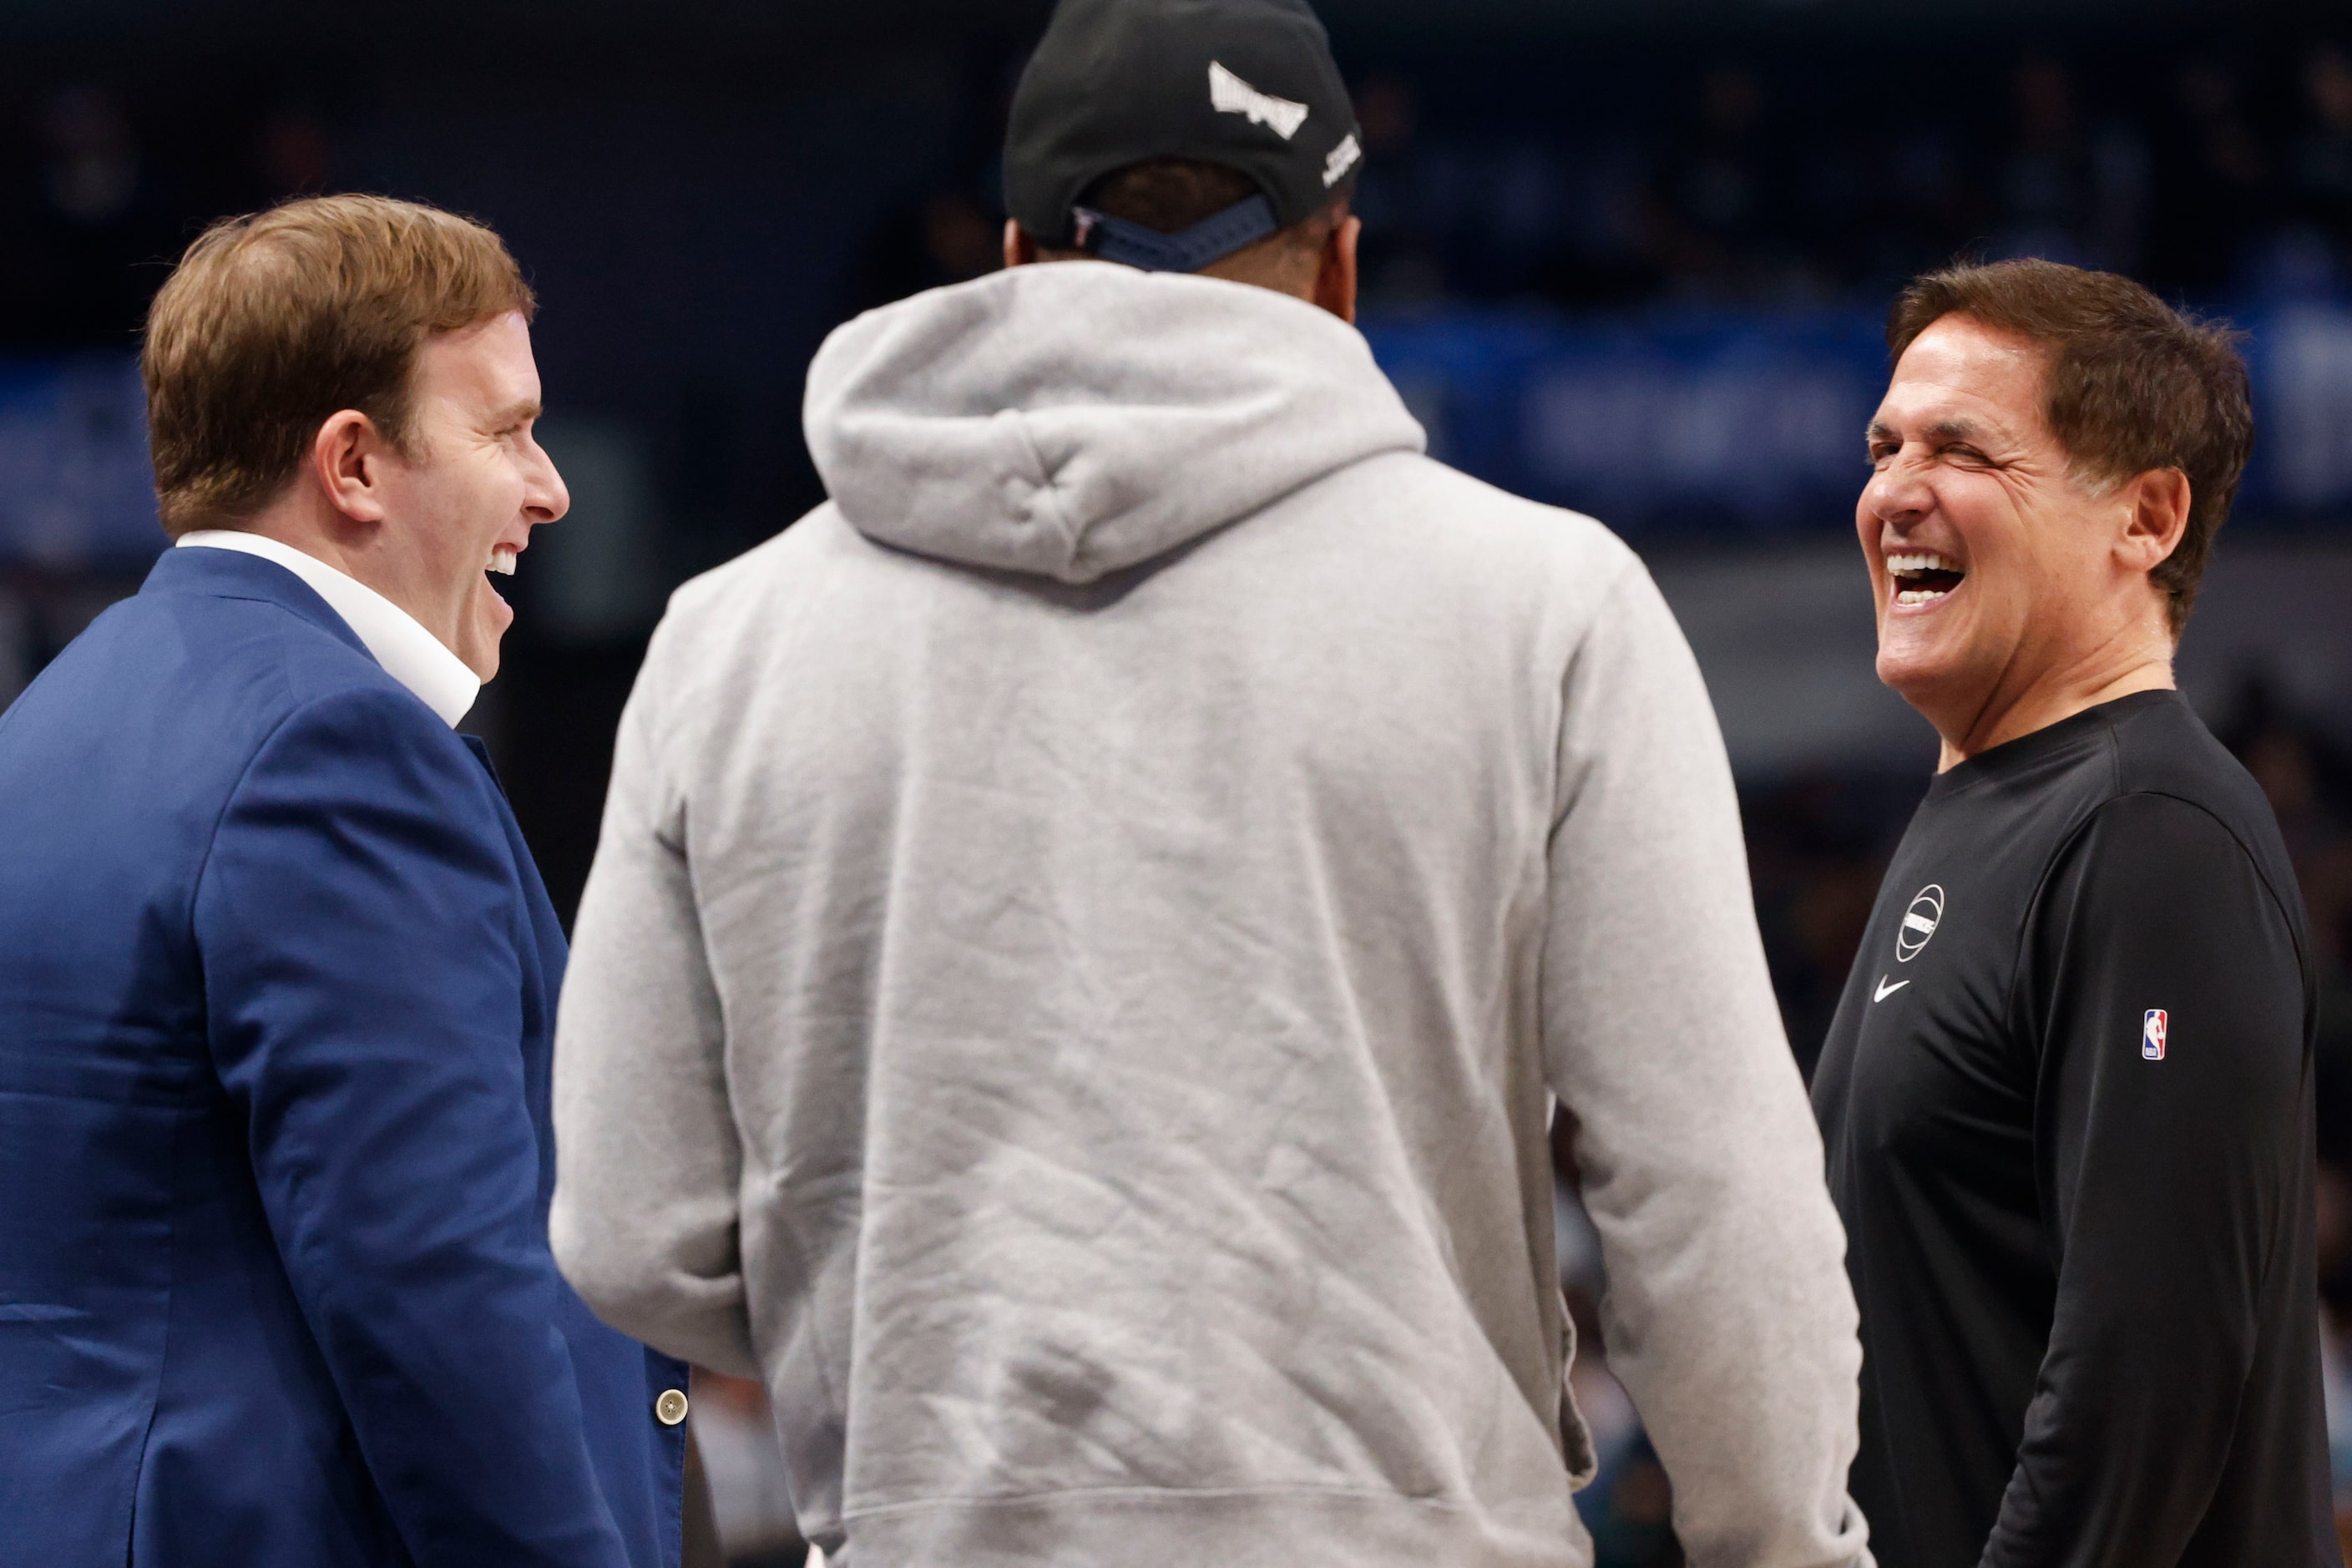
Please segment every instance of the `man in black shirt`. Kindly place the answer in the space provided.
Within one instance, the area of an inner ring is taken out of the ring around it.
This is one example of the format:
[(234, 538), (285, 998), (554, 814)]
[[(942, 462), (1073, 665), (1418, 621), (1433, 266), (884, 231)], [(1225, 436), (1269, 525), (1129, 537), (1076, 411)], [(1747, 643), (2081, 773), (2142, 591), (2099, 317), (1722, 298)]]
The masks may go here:
[(1889, 321), (1896, 370), (1868, 437), (1874, 468), (1856, 515), (1879, 605), (1880, 671), (1942, 734), (1941, 767), (1890, 868), (1813, 1082), (1864, 1328), (1862, 1444), (1852, 1479), (1882, 1568), (2336, 1567), (2318, 1361), (2314, 1221), (2313, 984), (2300, 897), (2267, 803), (2172, 689), (2171, 652), (2251, 443), (2245, 374), (2225, 332), (2181, 318), (2129, 280), (2032, 260), (1952, 269), (1915, 282)]

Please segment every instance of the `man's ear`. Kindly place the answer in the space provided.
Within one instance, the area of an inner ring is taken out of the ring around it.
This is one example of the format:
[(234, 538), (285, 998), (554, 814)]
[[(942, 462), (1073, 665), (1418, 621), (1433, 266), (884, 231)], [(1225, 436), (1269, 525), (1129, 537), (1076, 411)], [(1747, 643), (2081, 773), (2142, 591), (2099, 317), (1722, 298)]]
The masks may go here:
[(1352, 326), (1356, 320), (1358, 288), (1358, 247), (1362, 226), (1360, 218), (1349, 214), (1328, 234), (1318, 262), (1312, 301)]
[(2190, 482), (2185, 473), (2175, 467), (2147, 470), (2125, 484), (2121, 497), (2128, 511), (2116, 548), (2122, 563), (2134, 574), (2149, 572), (2171, 555), (2185, 533), (2192, 500)]
[(330, 416), (318, 430), (310, 456), (310, 473), (330, 506), (351, 521), (365, 523), (382, 522), (387, 511), (383, 488), (390, 445), (367, 414), (347, 408)]
[(1036, 260), (1036, 247), (1034, 239), (1025, 233), (1015, 219), (1007, 218), (1003, 237), (1003, 265), (1009, 268), (1033, 263)]

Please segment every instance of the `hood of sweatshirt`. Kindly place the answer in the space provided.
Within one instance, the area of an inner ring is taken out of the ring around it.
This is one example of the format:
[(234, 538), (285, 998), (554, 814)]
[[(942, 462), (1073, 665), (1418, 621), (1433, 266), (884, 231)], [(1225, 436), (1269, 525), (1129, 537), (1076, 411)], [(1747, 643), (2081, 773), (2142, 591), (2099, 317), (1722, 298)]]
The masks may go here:
[(1380, 453), (1423, 450), (1425, 438), (1355, 329), (1309, 303), (1250, 285), (1077, 260), (1018, 268), (922, 294), (861, 316), (833, 332), (810, 369), (803, 413), (808, 446), (830, 496), (847, 521), (873, 540), (938, 559), (1082, 584), (1161, 555), (1339, 468)]

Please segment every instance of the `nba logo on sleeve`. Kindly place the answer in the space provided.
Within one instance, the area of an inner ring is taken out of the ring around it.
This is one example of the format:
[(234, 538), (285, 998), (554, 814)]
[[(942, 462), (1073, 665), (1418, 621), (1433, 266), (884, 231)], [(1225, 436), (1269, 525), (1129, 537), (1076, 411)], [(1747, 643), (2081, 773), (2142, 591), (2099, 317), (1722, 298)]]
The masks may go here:
[(2141, 1048), (2143, 1058), (2149, 1060), (2164, 1060), (2166, 1054), (2168, 1025), (2168, 1013), (2161, 1009), (2148, 1009), (2145, 1015)]

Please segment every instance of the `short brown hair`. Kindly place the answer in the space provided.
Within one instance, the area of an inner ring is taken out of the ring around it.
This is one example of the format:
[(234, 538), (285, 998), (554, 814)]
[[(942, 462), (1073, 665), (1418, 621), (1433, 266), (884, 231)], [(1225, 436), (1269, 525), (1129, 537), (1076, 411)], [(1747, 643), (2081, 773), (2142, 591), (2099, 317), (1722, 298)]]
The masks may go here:
[(2188, 618), (2217, 532), (2229, 511), (2251, 450), (2252, 424), (2247, 369), (2235, 346), (2242, 337), (2227, 325), (2180, 313), (2130, 279), (2034, 258), (1957, 266), (1916, 279), (1896, 299), (1885, 334), (1896, 360), (1929, 324), (1956, 313), (2028, 339), (2046, 351), (2044, 417), (2078, 471), (2095, 482), (2115, 482), (2154, 468), (2178, 468), (2189, 479), (2191, 506), (2181, 541), (2149, 577), (2167, 595), (2168, 621), (2176, 637)]
[(266, 504), (298, 470), (322, 422), (345, 408), (363, 412), (398, 446), (409, 434), (411, 374), (417, 351), (432, 333), (461, 329), (512, 310), (530, 317), (536, 301), (499, 236), (474, 221), (418, 204), (364, 195), (298, 199), (268, 211), (217, 221), (194, 240), (151, 307), (142, 363), (156, 488), (163, 527), (173, 537), (199, 526), (236, 522)]
[(1093, 182), (1081, 195), (1081, 205), (1162, 233), (1179, 233), (1260, 193), (1251, 177), (1230, 166), (1197, 160), (1164, 156), (1120, 167)]

